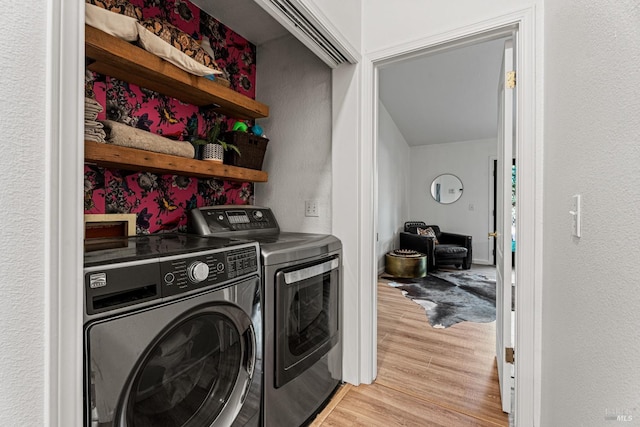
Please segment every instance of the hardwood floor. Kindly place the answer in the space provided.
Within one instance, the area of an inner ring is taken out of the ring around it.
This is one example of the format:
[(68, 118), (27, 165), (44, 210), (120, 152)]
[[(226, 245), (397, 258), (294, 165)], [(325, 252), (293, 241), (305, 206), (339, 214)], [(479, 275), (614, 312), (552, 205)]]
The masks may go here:
[(501, 408), (495, 357), (495, 322), (485, 324), (464, 322), (445, 329), (435, 329), (429, 325), (423, 309), (402, 295), (400, 290), (388, 286), (385, 279), (380, 279), (378, 286), (378, 375), (374, 384), (357, 386), (344, 385), (330, 403), (311, 425), (315, 427), (352, 426), (441, 426), (445, 427), (466, 426), (509, 426), (508, 418)]

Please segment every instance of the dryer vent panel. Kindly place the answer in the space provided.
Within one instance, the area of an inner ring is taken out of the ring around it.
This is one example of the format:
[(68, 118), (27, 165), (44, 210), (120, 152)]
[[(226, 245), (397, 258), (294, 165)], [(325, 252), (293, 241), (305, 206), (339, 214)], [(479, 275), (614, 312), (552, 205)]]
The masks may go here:
[(344, 63), (355, 63), (356, 59), (348, 50), (344, 45), (331, 35), (331, 31), (319, 20), (298, 0), (263, 0), (258, 2), (263, 8), (284, 26), (288, 28), (291, 32), (296, 37), (319, 57), (328, 65), (332, 68)]

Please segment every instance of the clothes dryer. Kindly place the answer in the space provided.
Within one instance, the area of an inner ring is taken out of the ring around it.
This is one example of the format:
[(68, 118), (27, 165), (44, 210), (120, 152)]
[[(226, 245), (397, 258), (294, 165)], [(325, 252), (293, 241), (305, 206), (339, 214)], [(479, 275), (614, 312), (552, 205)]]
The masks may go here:
[(263, 422), (265, 427), (297, 427), (311, 421), (330, 399), (342, 380), (342, 261), (342, 246), (340, 240), (331, 235), (290, 232), (281, 232), (273, 213), (269, 208), (253, 206), (211, 206), (190, 210), (189, 225), (193, 233), (202, 235), (251, 239), (260, 244), (263, 284), (264, 350)]

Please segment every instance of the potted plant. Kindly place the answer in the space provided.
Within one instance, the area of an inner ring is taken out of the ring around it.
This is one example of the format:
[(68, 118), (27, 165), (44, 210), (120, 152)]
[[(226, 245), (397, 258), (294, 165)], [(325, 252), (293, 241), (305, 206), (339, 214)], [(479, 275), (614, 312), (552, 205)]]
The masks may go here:
[(196, 139), (192, 143), (203, 146), (202, 153), (202, 159), (219, 162), (223, 162), (224, 151), (232, 150), (240, 154), (240, 152), (237, 146), (233, 144), (231, 144), (219, 139), (219, 136), (221, 132), (221, 119), (216, 119), (213, 125), (208, 130), (205, 137)]

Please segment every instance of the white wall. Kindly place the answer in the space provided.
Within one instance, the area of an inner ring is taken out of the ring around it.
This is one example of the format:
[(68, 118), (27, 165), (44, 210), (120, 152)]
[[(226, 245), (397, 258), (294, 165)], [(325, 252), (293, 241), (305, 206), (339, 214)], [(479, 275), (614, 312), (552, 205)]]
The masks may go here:
[[(255, 185), (255, 203), (272, 209), (283, 231), (322, 233), (331, 233), (331, 70), (293, 36), (286, 36), (257, 47), (257, 98), (270, 107), (270, 117), (257, 121), (263, 128), (269, 140), (263, 166), (269, 173), (269, 182)], [(319, 204), (319, 217), (305, 217), (304, 200), (317, 200)]]
[(489, 1), (461, 0), (453, 2), (414, 0), (368, 0), (364, 2), (363, 11), (362, 37), (364, 52), (370, 52), (408, 42), (497, 17), (522, 8), (528, 7), (537, 2), (536, 0), (493, 0)]
[(42, 1), (33, 3), (7, 2), (3, 13), (11, 19), (4, 19), (0, 29), (2, 44), (0, 51), (0, 115), (3, 121), (0, 137), (2, 152), (0, 159), (1, 182), (0, 189), (0, 216), (3, 222), (0, 233), (3, 249), (0, 264), (0, 326), (0, 425), (13, 426), (35, 426), (44, 424), (45, 398), (45, 289), (44, 220), (46, 139), (45, 108), (47, 3)]
[(410, 148), (383, 104), (379, 102), (378, 115), (379, 119), (378, 132), (378, 156), (377, 160), (378, 174), (378, 213), (377, 224), (378, 240), (377, 244), (378, 266), (379, 273), (384, 270), (385, 253), (399, 247), (398, 234), (403, 228), (403, 223), (409, 219), (409, 201), (413, 194), (409, 178)]
[[(604, 419), (606, 411), (630, 411), (635, 426), (640, 418), (640, 369), (637, 361), (640, 350), (640, 285), (637, 272), (640, 249), (637, 239), (640, 229), (638, 214), (640, 210), (640, 72), (640, 9), (636, 0), (613, 0), (603, 1), (576, 0), (569, 2), (548, 1), (545, 5), (545, 99), (544, 268), (542, 349), (543, 353), (541, 425), (601, 426), (608, 424)], [(570, 211), (572, 194), (582, 194), (582, 238), (572, 238)]]
[[(372, 206), (363, 204), (362, 198), (367, 194), (360, 189), (361, 155), (359, 141), (361, 131), (359, 117), (361, 105), (360, 100), (361, 64), (349, 65), (345, 64), (333, 70), (332, 75), (333, 88), (332, 93), (333, 144), (341, 148), (332, 152), (333, 185), (332, 206), (333, 234), (341, 240), (343, 245), (343, 302), (344, 306), (343, 353), (343, 380), (352, 384), (369, 383), (376, 377), (370, 365), (376, 362), (376, 342), (373, 332), (363, 328), (363, 324), (370, 325), (375, 302), (368, 297), (363, 297), (363, 283), (374, 283), (372, 279), (362, 278), (368, 272), (361, 267), (362, 259), (373, 263), (374, 253), (367, 248), (373, 248), (373, 236), (369, 236), (371, 243), (364, 246), (360, 245), (364, 237), (361, 230), (367, 229), (368, 224), (363, 223), (363, 219), (372, 221)], [(362, 210), (368, 208), (369, 215), (364, 215)]]
[[(490, 178), (490, 158), (497, 156), (497, 141), (493, 139), (480, 140), (410, 147), (410, 173), (411, 191), (409, 208), (410, 220), (420, 220), (440, 226), (442, 231), (471, 235), (473, 247), (473, 263), (492, 264), (491, 242), (488, 238), (489, 228), (489, 207), (492, 189)], [(443, 173), (450, 173), (461, 179), (464, 189), (461, 198), (452, 204), (441, 204), (435, 201), (430, 193), (430, 187), (434, 178)]]
[(334, 0), (301, 0), (309, 9), (319, 14), (336, 30), (340, 32), (344, 39), (348, 43), (359, 52), (362, 41), (362, 31), (361, 14), (362, 4), (361, 0), (352, 0), (348, 1)]

